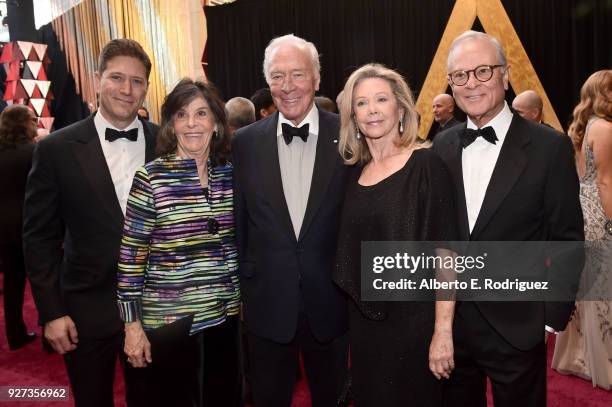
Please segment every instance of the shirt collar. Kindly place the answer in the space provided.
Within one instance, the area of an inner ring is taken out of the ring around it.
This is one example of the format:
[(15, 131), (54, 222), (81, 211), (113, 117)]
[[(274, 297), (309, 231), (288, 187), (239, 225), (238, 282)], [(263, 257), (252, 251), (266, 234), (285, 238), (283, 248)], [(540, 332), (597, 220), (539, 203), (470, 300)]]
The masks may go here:
[[(502, 110), (489, 122), (483, 127), (487, 127), (489, 126), (493, 128), (497, 137), (500, 142), (498, 145), (502, 144), (504, 140), (511, 123), (513, 117), (513, 113), (509, 108), (507, 102), (504, 102), (504, 106)], [(467, 120), (467, 128), (470, 129), (478, 129), (478, 128), (468, 115)]]
[(94, 117), (94, 122), (96, 127), (101, 133), (105, 133), (106, 128), (110, 128), (114, 130), (123, 131), (132, 130), (130, 129), (139, 128), (139, 120), (137, 115), (133, 121), (127, 127), (123, 129), (119, 129), (111, 124), (102, 114), (98, 109)]
[(279, 117), (277, 127), (277, 137), (282, 135), (282, 124), (287, 123), (294, 127), (300, 127), (305, 124), (309, 124), (309, 134), (318, 135), (319, 129), (319, 113), (317, 108), (313, 100), (313, 104), (309, 112), (303, 120), (296, 126), (289, 120), (279, 111)]

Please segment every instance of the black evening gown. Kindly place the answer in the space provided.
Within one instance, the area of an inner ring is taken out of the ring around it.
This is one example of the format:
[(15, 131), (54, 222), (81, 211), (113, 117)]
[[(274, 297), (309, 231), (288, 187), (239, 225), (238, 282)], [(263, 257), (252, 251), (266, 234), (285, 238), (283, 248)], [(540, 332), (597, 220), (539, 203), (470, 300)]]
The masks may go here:
[(451, 179), (441, 159), (431, 149), (417, 149), (412, 155), (403, 168), (373, 186), (363, 186), (357, 183), (362, 168), (356, 168), (348, 187), (342, 215), (334, 281), (349, 295), (350, 336), (352, 368), (352, 393), (356, 407), (385, 407), (421, 406), (434, 407), (442, 404), (442, 385), (429, 370), (428, 353), (435, 322), (435, 302), (366, 302), (360, 300), (360, 241), (451, 241), (456, 239), (454, 195)]

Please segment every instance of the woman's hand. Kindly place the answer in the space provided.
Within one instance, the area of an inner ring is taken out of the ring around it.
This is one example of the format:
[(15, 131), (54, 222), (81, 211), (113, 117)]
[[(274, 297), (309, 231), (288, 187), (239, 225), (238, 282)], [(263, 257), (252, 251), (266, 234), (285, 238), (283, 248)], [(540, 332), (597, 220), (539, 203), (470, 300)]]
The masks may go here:
[(429, 350), (429, 368), (437, 379), (445, 378), (448, 379), (454, 367), (454, 358), (453, 360), (454, 351), (453, 346), (452, 329), (446, 329), (444, 330), (435, 330), (432, 339)]
[(151, 346), (141, 325), (140, 321), (125, 323), (125, 340), (124, 351), (128, 358), (128, 362), (134, 367), (137, 368), (146, 367), (148, 363), (152, 363), (151, 352)]

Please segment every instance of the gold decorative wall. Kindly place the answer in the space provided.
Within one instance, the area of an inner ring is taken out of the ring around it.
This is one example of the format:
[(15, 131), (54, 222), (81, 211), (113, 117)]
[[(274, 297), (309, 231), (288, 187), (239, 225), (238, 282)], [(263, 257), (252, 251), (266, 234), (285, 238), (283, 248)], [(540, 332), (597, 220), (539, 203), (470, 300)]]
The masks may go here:
[(544, 105), (544, 116), (547, 122), (558, 130), (563, 131), (555, 112), (520, 40), (500, 0), (457, 0), (451, 14), (417, 101), (417, 109), (421, 115), (421, 124), (419, 128), (419, 134), (422, 138), (426, 137), (433, 121), (432, 108), (432, 100), (438, 94), (445, 92), (447, 87), (446, 68), (446, 59), (453, 39), (463, 32), (472, 28), (477, 16), (485, 31), (498, 39), (505, 50), (510, 70), (510, 83), (516, 94), (531, 89), (537, 92), (542, 98)]

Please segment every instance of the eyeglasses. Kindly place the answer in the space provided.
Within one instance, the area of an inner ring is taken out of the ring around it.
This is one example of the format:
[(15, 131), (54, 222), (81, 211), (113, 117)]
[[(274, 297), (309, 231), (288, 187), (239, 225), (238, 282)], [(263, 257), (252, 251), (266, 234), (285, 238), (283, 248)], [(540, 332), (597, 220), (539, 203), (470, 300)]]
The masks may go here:
[(492, 78), (495, 68), (503, 67), (505, 65), (481, 65), (471, 70), (458, 70), (451, 73), (447, 75), (448, 79), (456, 86), (464, 86), (468, 82), (470, 73), (473, 73), (476, 79), (481, 82), (487, 82)]

